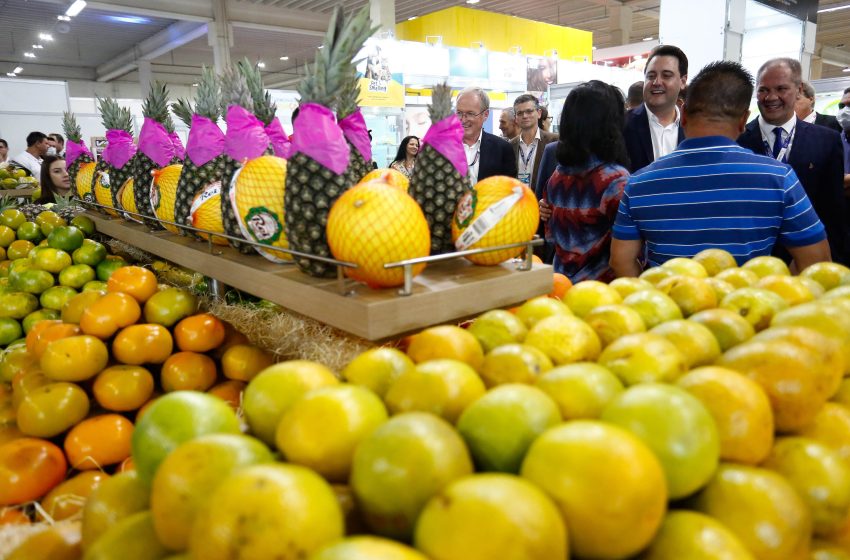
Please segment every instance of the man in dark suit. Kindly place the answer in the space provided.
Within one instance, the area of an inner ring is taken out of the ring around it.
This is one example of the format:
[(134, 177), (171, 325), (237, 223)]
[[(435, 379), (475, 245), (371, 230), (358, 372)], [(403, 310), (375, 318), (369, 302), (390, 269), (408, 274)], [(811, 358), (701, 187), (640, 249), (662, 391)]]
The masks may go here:
[(660, 45), (651, 52), (646, 64), (643, 94), (643, 103), (628, 112), (624, 132), (624, 137), (630, 160), (629, 172), (633, 173), (651, 163), (660, 157), (671, 153), (684, 138), (684, 130), (679, 125), (679, 110), (677, 103), (680, 92), (686, 85), (688, 69), (688, 59), (681, 49), (671, 45)]
[(797, 118), (808, 123), (831, 128), (840, 134), (843, 130), (834, 116), (817, 113), (814, 109), (815, 103), (815, 91), (812, 85), (807, 82), (803, 82), (801, 88), (801, 94), (798, 98), (795, 105), (795, 111)]
[(523, 94), (516, 98), (513, 107), (520, 130), (520, 134), (509, 141), (517, 163), (519, 180), (534, 190), (536, 175), (545, 146), (552, 142), (557, 142), (558, 135), (541, 129), (538, 125), (541, 114), (541, 110), (537, 98), (530, 94)]
[(469, 176), (471, 185), (490, 176), (503, 175), (517, 178), (517, 163), (510, 145), (507, 141), (483, 130), (483, 125), (489, 115), (490, 98), (481, 88), (471, 87), (463, 90), (459, 93), (456, 102), (456, 113), (462, 124), (464, 130), (463, 143), (469, 169)]
[[(794, 169), (816, 212), (825, 226), (833, 260), (847, 265), (848, 228), (844, 221), (845, 213), (845, 204), (843, 192), (843, 156), (840, 138), (835, 131), (800, 120), (795, 113), (795, 103), (802, 90), (802, 71), (799, 61), (789, 58), (779, 58), (766, 61), (759, 70), (757, 77), (757, 103), (760, 115), (748, 124), (745, 131), (738, 139), (738, 144), (758, 154), (763, 154), (788, 164)], [(777, 252), (777, 256), (788, 259), (788, 255)]]

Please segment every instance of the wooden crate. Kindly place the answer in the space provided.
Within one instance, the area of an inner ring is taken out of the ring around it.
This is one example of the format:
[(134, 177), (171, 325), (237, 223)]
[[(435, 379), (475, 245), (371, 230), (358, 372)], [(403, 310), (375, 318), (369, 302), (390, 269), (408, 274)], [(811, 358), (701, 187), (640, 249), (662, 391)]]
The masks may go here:
[(513, 263), (487, 267), (474, 265), (463, 258), (431, 264), (419, 276), (415, 277), (412, 296), (400, 296), (396, 289), (374, 290), (356, 282), (346, 281), (344, 294), (337, 280), (314, 278), (302, 273), (293, 265), (275, 264), (257, 255), (245, 255), (228, 247), (215, 247), (216, 254), (211, 254), (208, 243), (164, 231), (153, 232), (143, 225), (108, 217), (90, 211), (86, 214), (94, 220), (98, 231), (177, 264), (216, 279), (234, 288), (268, 300), (296, 312), (363, 338), (374, 341), (395, 337), (437, 324), (456, 321), (490, 309), (511, 306), (533, 297), (548, 293), (552, 290), (552, 266), (536, 264), (528, 271), (518, 271)]

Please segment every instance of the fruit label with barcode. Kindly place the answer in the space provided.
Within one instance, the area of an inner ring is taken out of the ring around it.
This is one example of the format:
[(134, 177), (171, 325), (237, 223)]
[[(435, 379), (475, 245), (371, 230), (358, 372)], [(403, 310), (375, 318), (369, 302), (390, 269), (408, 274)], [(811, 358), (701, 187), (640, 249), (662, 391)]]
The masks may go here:
[[(478, 242), (504, 218), (523, 195), (522, 185), (512, 189), (511, 194), (488, 207), (478, 216), (455, 242), (455, 247), (460, 251), (468, 249)], [(458, 204), (458, 222), (460, 222), (462, 209), (465, 210), (464, 202), (472, 193), (467, 193)], [(471, 211), (474, 215), (474, 203)]]

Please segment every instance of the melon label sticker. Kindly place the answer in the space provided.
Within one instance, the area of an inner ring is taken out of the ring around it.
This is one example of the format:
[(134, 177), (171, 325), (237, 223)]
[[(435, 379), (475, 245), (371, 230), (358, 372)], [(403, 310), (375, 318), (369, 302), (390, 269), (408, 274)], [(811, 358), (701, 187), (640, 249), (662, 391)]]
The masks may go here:
[(160, 201), (160, 194), (159, 189), (156, 183), (155, 179), (152, 179), (150, 187), (150, 196), (149, 196), (152, 209), (156, 210), (159, 209)]
[(110, 185), (110, 177), (108, 172), (104, 171), (101, 171), (99, 177), (99, 181), (103, 187), (107, 187), (107, 189)]
[(194, 214), (203, 204), (212, 198), (221, 194), (221, 181), (216, 181), (205, 186), (199, 195), (194, 200), (190, 209), (190, 214)]
[(464, 228), (468, 226), (473, 216), (474, 216), (477, 205), (477, 192), (474, 188), (467, 191), (460, 199), (457, 204), (457, 209), (455, 215), (455, 222), (458, 228)]
[(523, 196), (523, 190), (521, 185), (513, 188), (511, 194), (491, 205), (479, 215), (455, 242), (455, 247), (460, 251), (468, 249), (478, 242), (504, 218), (513, 207)]
[(271, 244), (279, 240), (282, 229), (278, 216), (272, 211), (264, 207), (255, 207), (250, 209), (245, 218), (246, 225), (252, 235), (258, 242), (266, 244)]

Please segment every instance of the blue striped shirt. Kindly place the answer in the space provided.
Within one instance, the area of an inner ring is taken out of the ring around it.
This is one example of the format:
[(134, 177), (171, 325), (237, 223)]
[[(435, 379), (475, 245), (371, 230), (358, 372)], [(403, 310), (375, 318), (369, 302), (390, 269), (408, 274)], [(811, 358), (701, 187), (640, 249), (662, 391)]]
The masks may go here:
[(644, 240), (649, 265), (657, 265), (675, 257), (690, 257), (707, 248), (721, 248), (734, 255), (739, 265), (756, 256), (769, 255), (776, 241), (791, 247), (810, 245), (825, 239), (825, 231), (795, 173), (789, 166), (741, 147), (728, 138), (716, 136), (685, 139), (674, 152), (661, 158), (629, 178), (613, 228), (613, 237), (622, 240)]

